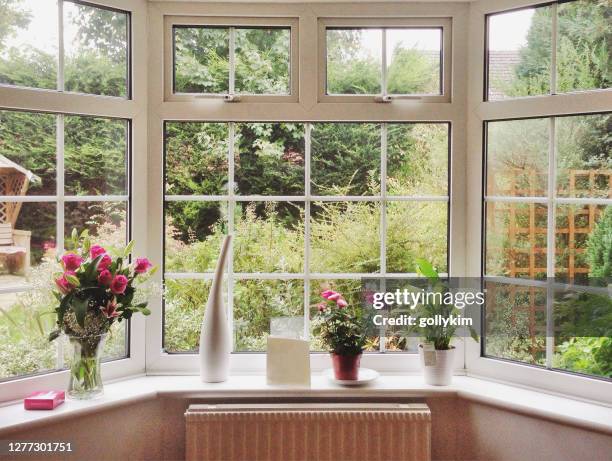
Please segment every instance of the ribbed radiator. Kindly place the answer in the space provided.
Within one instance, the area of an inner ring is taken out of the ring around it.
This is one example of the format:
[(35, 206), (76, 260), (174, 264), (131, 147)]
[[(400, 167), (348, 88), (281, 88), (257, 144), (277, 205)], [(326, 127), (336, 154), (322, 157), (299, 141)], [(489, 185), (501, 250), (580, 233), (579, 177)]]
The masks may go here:
[(252, 404), (192, 405), (185, 412), (186, 423), (186, 461), (313, 461), (336, 460), (356, 461), (360, 460), (379, 461), (385, 460), (400, 461), (404, 460), (417, 461), (430, 460), (431, 428), (431, 414), (426, 404)]

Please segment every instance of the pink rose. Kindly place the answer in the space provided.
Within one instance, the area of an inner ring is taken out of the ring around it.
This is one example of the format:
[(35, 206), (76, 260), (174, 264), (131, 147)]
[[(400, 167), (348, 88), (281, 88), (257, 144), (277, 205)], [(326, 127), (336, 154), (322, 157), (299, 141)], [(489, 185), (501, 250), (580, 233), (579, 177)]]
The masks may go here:
[(66, 270), (70, 271), (74, 271), (79, 268), (83, 261), (83, 258), (73, 253), (68, 253), (63, 255), (61, 259), (64, 266)]
[(116, 310), (117, 304), (113, 297), (113, 300), (109, 300), (106, 306), (101, 306), (100, 308), (103, 314), (109, 319), (118, 317), (121, 314)]
[(128, 280), (126, 276), (122, 275), (116, 275), (113, 279), (110, 285), (110, 289), (112, 293), (117, 294), (122, 294), (125, 292), (128, 282)]
[(327, 307), (325, 302), (322, 302), (318, 304), (317, 307), (320, 313), (326, 310), (326, 306)]
[(334, 293), (328, 296), (327, 299), (332, 301), (336, 301), (340, 299), (341, 299), (342, 296), (338, 293), (334, 292)]
[(146, 258), (137, 258), (135, 263), (134, 272), (138, 274), (141, 274), (146, 272), (152, 265), (148, 259)]
[(102, 286), (108, 287), (110, 286), (113, 279), (111, 272), (105, 269), (106, 270), (102, 270), (98, 276), (98, 283)]
[(55, 280), (55, 282), (57, 286), (61, 293), (66, 294), (67, 294), (73, 290), (74, 286), (66, 279), (66, 275), (76, 276), (76, 273), (73, 271), (66, 271), (61, 277)]
[(329, 296), (335, 293), (334, 291), (330, 290), (326, 290), (322, 292), (321, 295), (323, 298), (328, 299)]
[(340, 308), (344, 308), (348, 306), (348, 303), (342, 298), (341, 298), (336, 301), (338, 307)]
[(105, 270), (111, 265), (112, 261), (111, 257), (107, 254), (106, 255), (105, 253), (99, 262), (97, 269), (98, 271), (102, 271)]
[(106, 250), (102, 247), (98, 245), (93, 245), (90, 249), (90, 256), (92, 260), (103, 254), (106, 254)]

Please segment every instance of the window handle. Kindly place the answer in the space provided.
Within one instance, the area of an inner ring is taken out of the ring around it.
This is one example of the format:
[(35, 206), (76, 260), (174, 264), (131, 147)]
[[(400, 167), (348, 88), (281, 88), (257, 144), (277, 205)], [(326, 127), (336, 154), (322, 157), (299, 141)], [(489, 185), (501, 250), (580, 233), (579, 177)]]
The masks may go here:
[(226, 102), (240, 102), (241, 98), (241, 96), (240, 95), (230, 94), (226, 94), (225, 96), (224, 94), (223, 100)]
[(392, 101), (392, 97), (389, 95), (376, 95), (374, 98), (375, 102), (380, 103), (391, 103)]

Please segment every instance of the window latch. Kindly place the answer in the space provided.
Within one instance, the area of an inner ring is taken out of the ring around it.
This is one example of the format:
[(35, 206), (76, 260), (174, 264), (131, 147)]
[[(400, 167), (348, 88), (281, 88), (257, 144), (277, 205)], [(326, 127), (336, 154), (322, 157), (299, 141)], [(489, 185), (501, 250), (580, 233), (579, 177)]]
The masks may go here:
[(241, 99), (240, 95), (230, 94), (226, 94), (225, 96), (224, 94), (223, 100), (226, 102), (240, 102)]
[(392, 97), (389, 95), (378, 95), (374, 97), (375, 102), (380, 103), (391, 103), (392, 101)]

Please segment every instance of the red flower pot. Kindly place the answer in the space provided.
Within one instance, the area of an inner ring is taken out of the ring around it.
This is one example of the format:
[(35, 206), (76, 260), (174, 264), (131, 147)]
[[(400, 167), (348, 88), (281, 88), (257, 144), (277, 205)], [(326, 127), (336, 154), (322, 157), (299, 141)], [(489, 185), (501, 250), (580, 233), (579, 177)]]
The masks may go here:
[(340, 355), (335, 353), (331, 353), (335, 378), (336, 380), (357, 380), (360, 365), (361, 353), (357, 355)]

